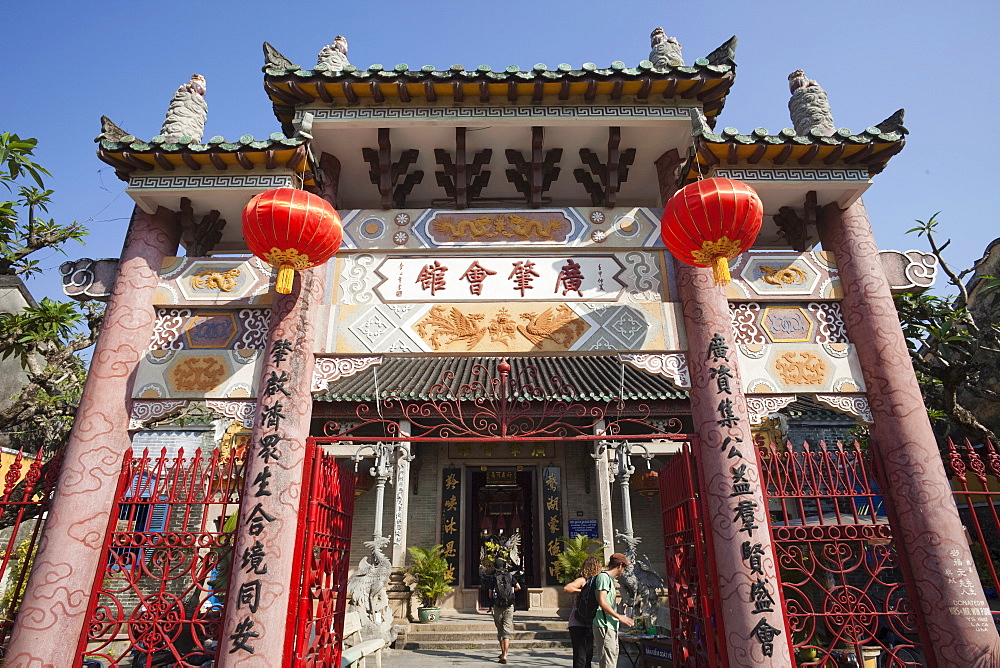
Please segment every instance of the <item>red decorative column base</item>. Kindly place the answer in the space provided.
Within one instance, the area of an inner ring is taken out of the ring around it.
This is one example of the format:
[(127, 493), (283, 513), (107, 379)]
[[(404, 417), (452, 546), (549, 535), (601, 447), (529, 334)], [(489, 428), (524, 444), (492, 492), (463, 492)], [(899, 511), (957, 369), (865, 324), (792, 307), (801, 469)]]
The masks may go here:
[(785, 622), (765, 500), (760, 485), (760, 477), (738, 365), (738, 353), (732, 337), (730, 310), (722, 288), (715, 285), (713, 270), (680, 265), (677, 275), (688, 345), (688, 362), (691, 378), (691, 407), (695, 430), (700, 438), (695, 454), (700, 464), (703, 491), (707, 506), (707, 522), (715, 558), (718, 604), (721, 616), (727, 667), (792, 666), (790, 634)]
[(73, 666), (86, 621), (86, 612), (103, 548), (124, 454), (132, 446), (128, 428), (134, 371), (148, 347), (155, 322), (153, 296), (164, 257), (175, 254), (181, 233), (173, 212), (162, 208), (150, 216), (136, 207), (127, 234), (113, 292), (94, 353), (74, 425), (64, 453), (64, 461), (31, 574), (6, 654), (6, 667), (61, 668)]
[(925, 649), (933, 653), (939, 666), (1000, 667), (1000, 642), (976, 571), (939, 450), (924, 405), (865, 208), (860, 200), (843, 212), (834, 203), (823, 209), (819, 229), (824, 249), (834, 253), (844, 292), (842, 307), (848, 335), (858, 354), (874, 421), (871, 444), (886, 478), (888, 495), (899, 518), (893, 530), (916, 587), (914, 605), (922, 616), (930, 645)]

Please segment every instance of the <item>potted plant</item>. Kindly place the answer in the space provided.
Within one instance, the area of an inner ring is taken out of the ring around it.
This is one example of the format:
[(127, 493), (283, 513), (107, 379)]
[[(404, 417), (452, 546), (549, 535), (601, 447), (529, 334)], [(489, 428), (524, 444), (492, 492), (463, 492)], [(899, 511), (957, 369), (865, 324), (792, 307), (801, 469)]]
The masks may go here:
[(417, 547), (408, 547), (412, 562), (406, 570), (407, 575), (412, 579), (414, 589), (421, 602), (418, 612), (418, 618), (421, 623), (433, 622), (440, 618), (440, 610), (437, 606), (438, 600), (452, 591), (451, 584), (453, 580), (452, 570), (444, 556), (442, 545), (436, 545), (428, 549)]
[(562, 550), (556, 558), (557, 575), (559, 582), (564, 584), (570, 582), (576, 578), (585, 560), (592, 556), (602, 556), (603, 545), (601, 541), (590, 538), (584, 535), (579, 534), (571, 538), (564, 536), (557, 538), (563, 545)]

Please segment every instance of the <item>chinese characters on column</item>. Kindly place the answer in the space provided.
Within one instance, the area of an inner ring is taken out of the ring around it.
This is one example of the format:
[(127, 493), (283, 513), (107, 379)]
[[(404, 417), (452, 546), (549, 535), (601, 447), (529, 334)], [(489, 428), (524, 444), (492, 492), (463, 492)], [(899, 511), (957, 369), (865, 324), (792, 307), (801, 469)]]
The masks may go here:
[(558, 538), (564, 535), (562, 520), (561, 493), (561, 472), (559, 467), (543, 467), (542, 472), (542, 492), (544, 503), (543, 525), (546, 550), (546, 584), (551, 585), (558, 584), (557, 573), (558, 556), (562, 550), (562, 546)]
[(441, 538), (443, 549), (442, 554), (448, 563), (449, 567), (449, 575), (454, 576), (459, 562), (460, 528), (461, 468), (447, 468), (443, 470), (442, 508), (441, 525), (442, 529)]
[[(744, 438), (727, 434), (720, 445), (728, 461), (731, 486), (729, 496), (732, 500), (731, 515), (739, 534), (746, 534), (741, 546), (741, 557), (749, 570), (750, 584), (747, 603), (749, 614), (761, 616), (752, 631), (751, 638), (760, 643), (764, 656), (774, 656), (774, 638), (783, 632), (769, 624), (767, 614), (775, 611), (774, 584), (765, 575), (763, 568), (764, 550), (761, 543), (753, 542), (754, 533), (761, 528), (756, 522), (759, 505), (754, 498), (759, 494), (747, 474), (749, 467), (742, 450)], [(725, 337), (719, 333), (714, 333), (708, 347), (707, 360), (714, 366), (709, 367), (710, 380), (715, 384), (716, 395), (719, 399), (716, 424), (725, 429), (737, 428), (741, 420), (734, 412), (733, 392), (732, 382), (734, 377), (730, 359), (730, 349)], [(748, 449), (749, 454), (753, 456), (753, 449)]]
[[(281, 445), (284, 439), (281, 429), (282, 420), (286, 419), (284, 400), (293, 396), (287, 387), (291, 380), (287, 370), (279, 369), (287, 360), (292, 351), (292, 343), (286, 339), (277, 339), (271, 349), (271, 364), (279, 370), (272, 370), (262, 389), (261, 422), (264, 431), (253, 454), (265, 464), (252, 481), (253, 499), (257, 499), (246, 518), (243, 528), (252, 539), (250, 546), (244, 550), (242, 555), (236, 555), (241, 570), (248, 575), (262, 576), (268, 572), (267, 555), (262, 540), (271, 524), (276, 518), (265, 509), (263, 500), (270, 496), (271, 464), (281, 460)], [(253, 615), (257, 613), (264, 592), (265, 584), (259, 577), (243, 582), (233, 594), (240, 619), (229, 638), (230, 644), (229, 653), (243, 652), (255, 654), (253, 641), (261, 635), (256, 629)]]

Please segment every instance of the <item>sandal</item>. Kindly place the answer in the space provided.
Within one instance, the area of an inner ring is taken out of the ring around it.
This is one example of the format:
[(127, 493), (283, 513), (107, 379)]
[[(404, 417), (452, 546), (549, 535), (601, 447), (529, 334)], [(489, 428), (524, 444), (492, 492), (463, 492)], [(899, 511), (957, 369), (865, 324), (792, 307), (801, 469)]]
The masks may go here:
[(502, 664), (506, 664), (507, 662), (508, 661), (504, 658), (500, 657), (498, 660), (498, 663)]

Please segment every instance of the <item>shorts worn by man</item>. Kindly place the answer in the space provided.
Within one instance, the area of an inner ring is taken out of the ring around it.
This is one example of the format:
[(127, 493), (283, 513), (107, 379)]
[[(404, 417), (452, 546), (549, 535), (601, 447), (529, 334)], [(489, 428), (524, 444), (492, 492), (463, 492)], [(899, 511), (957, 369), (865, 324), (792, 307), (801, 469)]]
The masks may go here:
[[(493, 576), (492, 601), (492, 610), (501, 652), (497, 663), (507, 664), (508, 653), (513, 633), (513, 616), (514, 606), (513, 593), (521, 589), (519, 581), (500, 570)], [(505, 574), (512, 590), (504, 596), (499, 596), (497, 590), (500, 582), (504, 579)], [(498, 559), (498, 567), (504, 566)]]
[(615, 609), (616, 591), (615, 580), (622, 575), (625, 569), (632, 565), (622, 553), (613, 553), (610, 558), (606, 570), (599, 574), (595, 581), (595, 589), (597, 593), (599, 607), (593, 621), (594, 653), (599, 659), (599, 668), (616, 668), (619, 650), (618, 630), (621, 623), (630, 628), (633, 624), (633, 620), (627, 616), (619, 614)]

